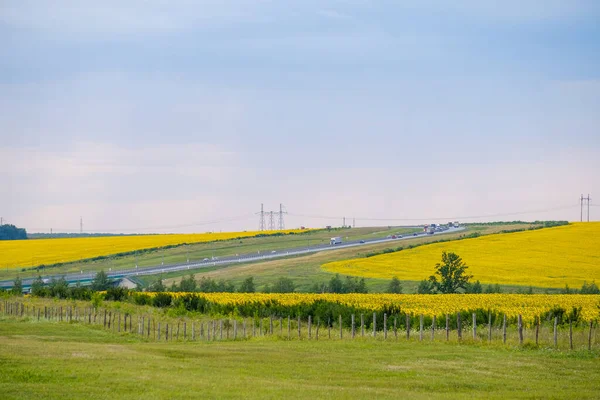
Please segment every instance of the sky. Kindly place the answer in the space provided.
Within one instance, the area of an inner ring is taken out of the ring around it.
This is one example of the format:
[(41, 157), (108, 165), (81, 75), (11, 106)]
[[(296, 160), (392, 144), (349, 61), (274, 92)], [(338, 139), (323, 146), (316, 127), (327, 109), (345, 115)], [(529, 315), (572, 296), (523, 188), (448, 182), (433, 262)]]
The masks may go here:
[(195, 232), (258, 229), (261, 202), (266, 211), (286, 209), (285, 227), (338, 225), (354, 223), (358, 226), (419, 224), (428, 222), (557, 219), (580, 220), (579, 195), (591, 195), (590, 219), (600, 220), (600, 2), (593, 0), (418, 1), (298, 0), (279, 2), (251, 0), (140, 0), (68, 1), (0, 0), (0, 217), (31, 232), (79, 232), (81, 218), (86, 232)]

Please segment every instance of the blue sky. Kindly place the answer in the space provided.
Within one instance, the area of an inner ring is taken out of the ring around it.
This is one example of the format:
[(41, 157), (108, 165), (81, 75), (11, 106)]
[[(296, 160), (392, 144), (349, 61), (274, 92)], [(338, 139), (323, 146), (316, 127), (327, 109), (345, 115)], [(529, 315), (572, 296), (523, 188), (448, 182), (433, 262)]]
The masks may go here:
[[(287, 226), (341, 224), (341, 220), (300, 217), (300, 215), (357, 217), (357, 225), (426, 222), (435, 218), (499, 215), (480, 219), (578, 219), (578, 195), (600, 193), (600, 16), (598, 1), (506, 1), (500, 6), (490, 1), (287, 1), (106, 1), (99, 3), (72, 1), (3, 1), (0, 5), (0, 151), (3, 167), (0, 183), (9, 195), (0, 197), (0, 216), (31, 231), (77, 230), (80, 216), (90, 231), (196, 231), (256, 228), (260, 202), (270, 211), (283, 202), (290, 213)], [(245, 218), (208, 224), (202, 222), (240, 216)]]

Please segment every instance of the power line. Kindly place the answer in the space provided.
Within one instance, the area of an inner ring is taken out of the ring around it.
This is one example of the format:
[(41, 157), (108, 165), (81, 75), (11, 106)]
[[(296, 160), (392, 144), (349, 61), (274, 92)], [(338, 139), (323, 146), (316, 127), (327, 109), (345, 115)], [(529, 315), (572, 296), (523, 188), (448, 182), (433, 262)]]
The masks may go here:
[[(548, 212), (575, 208), (575, 205), (569, 205), (554, 208), (524, 211), (518, 212), (504, 213), (481, 215), (463, 216), (441, 217), (404, 218), (383, 218), (361, 217), (356, 217), (355, 219), (367, 221), (412, 221), (435, 220), (461, 220), (483, 218), (487, 218), (519, 215)], [(342, 216), (334, 216), (312, 215), (289, 213), (290, 216), (320, 219), (337, 220), (346, 218)]]
[[(178, 229), (198, 226), (209, 225), (217, 223), (226, 222), (230, 222), (234, 221), (245, 220), (253, 217), (252, 213), (241, 216), (202, 221), (188, 224), (165, 226), (144, 227), (132, 228), (118, 228), (98, 230), (94, 230), (86, 229), (86, 232), (97, 233), (127, 232), (143, 231), (154, 230), (159, 230)], [(67, 231), (72, 230), (72, 228), (55, 228), (54, 231)], [(31, 230), (44, 230), (48, 228), (39, 229), (41, 228), (28, 228)]]

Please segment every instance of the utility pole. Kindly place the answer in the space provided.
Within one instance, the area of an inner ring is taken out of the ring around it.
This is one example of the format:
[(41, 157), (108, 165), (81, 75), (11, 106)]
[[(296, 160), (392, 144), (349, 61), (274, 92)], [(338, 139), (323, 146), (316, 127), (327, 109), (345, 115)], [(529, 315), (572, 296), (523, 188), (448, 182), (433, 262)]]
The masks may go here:
[(353, 222), (352, 227), (355, 228), (355, 218), (353, 218)]
[(0, 217), (0, 226), (3, 225), (3, 217)]
[(343, 219), (343, 223), (342, 227), (345, 228), (346, 226), (346, 220), (344, 216)]
[(591, 199), (589, 193), (587, 197), (583, 197), (583, 193), (580, 198), (580, 222), (583, 222), (583, 207), (584, 201), (587, 202), (587, 222), (589, 222), (589, 211), (590, 203)]

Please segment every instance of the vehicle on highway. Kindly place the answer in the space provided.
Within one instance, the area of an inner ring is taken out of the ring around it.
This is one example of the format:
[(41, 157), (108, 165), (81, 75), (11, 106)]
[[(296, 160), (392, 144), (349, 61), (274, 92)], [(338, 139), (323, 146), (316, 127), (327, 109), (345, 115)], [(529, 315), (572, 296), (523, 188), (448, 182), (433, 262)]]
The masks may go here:
[(413, 236), (418, 236), (418, 234), (417, 233), (413, 233)]
[(342, 242), (342, 238), (340, 237), (334, 237), (330, 239), (330, 245), (334, 245), (341, 244)]
[(360, 240), (361, 245), (362, 244), (365, 243), (365, 240)]
[(274, 250), (270, 252), (272, 253), (270, 254), (273, 254), (277, 252)]

